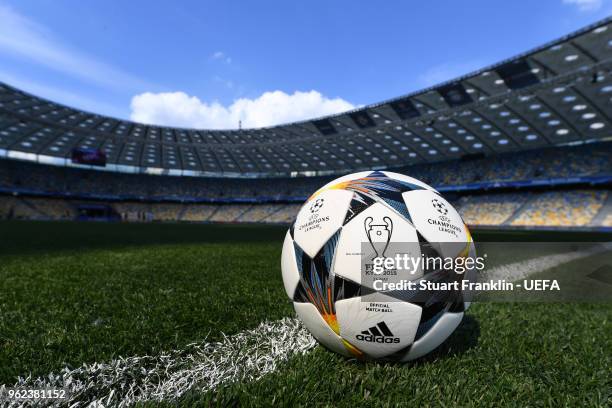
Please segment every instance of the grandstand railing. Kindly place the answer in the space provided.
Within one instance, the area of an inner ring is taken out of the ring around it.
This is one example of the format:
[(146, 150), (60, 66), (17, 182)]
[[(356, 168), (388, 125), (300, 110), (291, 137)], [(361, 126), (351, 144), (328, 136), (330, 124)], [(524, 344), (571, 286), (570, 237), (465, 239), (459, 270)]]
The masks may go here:
[[(309, 196), (284, 196), (280, 195), (274, 196), (242, 197), (200, 197), (171, 195), (167, 196), (152, 196), (121, 194), (105, 194), (62, 191), (48, 191), (14, 186), (10, 187), (0, 187), (0, 194), (27, 195), (32, 196), (119, 201), (135, 201), (158, 202), (227, 204), (252, 203), (303, 203)], [(612, 185), (612, 175), (533, 179), (514, 181), (504, 181), (482, 182), (459, 185), (448, 185), (434, 186), (439, 192), (454, 192), (485, 191), (514, 189), (518, 190), (538, 187), (585, 186), (595, 186)]]

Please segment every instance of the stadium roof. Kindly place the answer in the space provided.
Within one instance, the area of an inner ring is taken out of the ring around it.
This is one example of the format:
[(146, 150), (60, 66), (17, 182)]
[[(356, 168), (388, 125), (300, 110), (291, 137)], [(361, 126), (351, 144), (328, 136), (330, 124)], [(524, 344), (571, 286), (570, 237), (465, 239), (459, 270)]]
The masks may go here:
[(84, 167), (70, 162), (74, 148), (102, 149), (107, 157), (106, 170), (155, 174), (227, 177), (252, 177), (338, 174), (365, 169), (391, 168), (420, 163), (450, 160), (472, 154), (488, 155), (547, 146), (606, 139), (612, 135), (612, 18), (608, 18), (563, 38), (465, 76), (408, 95), (341, 114), (267, 128), (240, 130), (203, 130), (153, 126), (92, 114), (45, 100), (0, 83), (0, 157), (37, 161), (42, 163)]

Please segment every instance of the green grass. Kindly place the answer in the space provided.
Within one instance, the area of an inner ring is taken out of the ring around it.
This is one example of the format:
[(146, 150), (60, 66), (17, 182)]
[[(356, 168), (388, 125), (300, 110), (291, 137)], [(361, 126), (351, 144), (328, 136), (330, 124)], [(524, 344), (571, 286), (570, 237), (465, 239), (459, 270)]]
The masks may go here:
[[(207, 243), (213, 236), (222, 241), (217, 227), (196, 228), (204, 242), (197, 244), (156, 244), (120, 246), (127, 229), (125, 225), (84, 224), (82, 228), (92, 228), (91, 232), (76, 231), (62, 242), (54, 242), (47, 251), (30, 252), (32, 248), (26, 246), (21, 254), (14, 241), (6, 243), (13, 248), (10, 253), (6, 249), (0, 259), (0, 383), (14, 383), (17, 375), (43, 375), (67, 365), (77, 366), (84, 362), (105, 361), (117, 356), (153, 354), (207, 338), (216, 339), (222, 333), (234, 333), (253, 326), (266, 319), (273, 320), (290, 314), (292, 309), (282, 286), (279, 263), (281, 247), (276, 240), (259, 240), (256, 233), (248, 243), (249, 228), (240, 229), (242, 244)], [(145, 228), (136, 224), (127, 239), (140, 235), (144, 242), (160, 239), (153, 234), (157, 231), (185, 231), (184, 226), (156, 225)], [(45, 240), (42, 233), (54, 225), (27, 223), (26, 227), (36, 240)], [(67, 249), (66, 241), (78, 242), (78, 234), (90, 245), (77, 245), (77, 249)], [(112, 231), (112, 227), (117, 228), (115, 241), (105, 234), (94, 233)], [(19, 224), (0, 224), (4, 231), (19, 228)], [(57, 224), (57, 228), (73, 228), (72, 224)]]
[(609, 406), (612, 402), (612, 380), (610, 376), (612, 345), (610, 331), (612, 312), (610, 305), (566, 304), (506, 304), (478, 303), (471, 308), (462, 324), (446, 343), (424, 359), (405, 365), (355, 362), (346, 360), (319, 347), (313, 353), (290, 360), (282, 368), (259, 381), (247, 384), (234, 384), (204, 395), (192, 393), (180, 400), (183, 405), (196, 404), (226, 406), (390, 406), (517, 406)]
[[(85, 362), (107, 361), (117, 356), (156, 354), (207, 338), (212, 339), (256, 326), (259, 322), (294, 315), (282, 286), (279, 261), (284, 228), (272, 227), (157, 224), (146, 225), (12, 222), (1, 222), (0, 227), (0, 383), (11, 384), (19, 374), (44, 375), (68, 365), (78, 366)], [(204, 394), (193, 391), (178, 401), (178, 405), (259, 406), (281, 405), (324, 406), (422, 405), (429, 406), (604, 406), (612, 404), (612, 361), (612, 304), (548, 303), (474, 303), (460, 327), (443, 346), (424, 359), (408, 365), (365, 363), (346, 360), (319, 347), (310, 353), (282, 364), (279, 370), (254, 383), (232, 384)], [(504, 235), (490, 231), (474, 234), (476, 241), (525, 240), (525, 233)], [(582, 277), (580, 263), (550, 273), (562, 274), (569, 282), (574, 273)], [(515, 261), (538, 255), (525, 249), (511, 259)], [(602, 240), (592, 236), (570, 236), (569, 240)], [(559, 234), (545, 235), (538, 240), (557, 240)]]

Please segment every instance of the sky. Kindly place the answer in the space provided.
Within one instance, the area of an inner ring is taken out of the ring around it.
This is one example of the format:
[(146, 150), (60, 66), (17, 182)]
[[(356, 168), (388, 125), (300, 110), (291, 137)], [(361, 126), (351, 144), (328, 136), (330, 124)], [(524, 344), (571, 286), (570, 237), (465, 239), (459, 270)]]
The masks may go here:
[(87, 111), (158, 125), (220, 129), (236, 129), (240, 120), (244, 128), (256, 128), (337, 113), (416, 91), (484, 67), (555, 39), (612, 14), (612, 0), (497, 0), (398, 1), (370, 2), (355, 0), (318, 1), (154, 1), (0, 0), (0, 81), (45, 98)]

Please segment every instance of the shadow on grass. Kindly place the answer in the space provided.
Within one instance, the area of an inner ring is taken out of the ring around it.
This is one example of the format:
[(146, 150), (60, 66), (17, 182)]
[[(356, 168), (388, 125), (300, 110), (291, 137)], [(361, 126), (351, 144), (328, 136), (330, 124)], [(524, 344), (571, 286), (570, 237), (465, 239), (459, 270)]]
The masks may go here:
[(427, 364), (439, 359), (443, 359), (463, 354), (467, 351), (477, 346), (480, 335), (480, 323), (472, 316), (466, 314), (457, 328), (445, 342), (433, 351), (420, 359), (415, 360), (412, 364), (415, 365)]
[(378, 364), (400, 366), (419, 366), (455, 356), (460, 355), (477, 346), (480, 335), (480, 325), (478, 321), (470, 315), (465, 315), (457, 328), (448, 338), (445, 342), (430, 353), (418, 359), (404, 363), (390, 360), (372, 360), (346, 359), (338, 356), (338, 358), (349, 364), (365, 365), (366, 364)]

